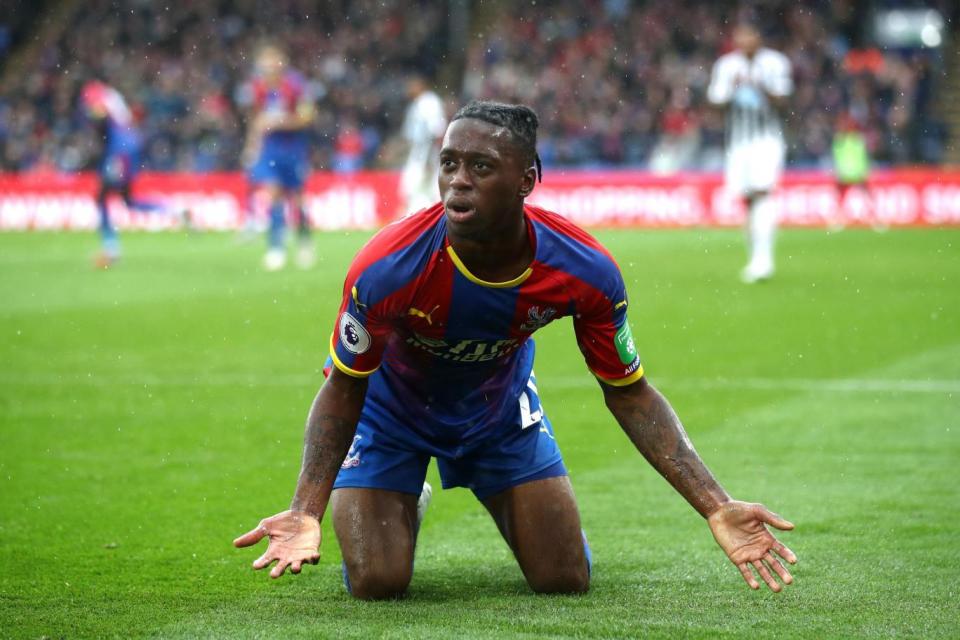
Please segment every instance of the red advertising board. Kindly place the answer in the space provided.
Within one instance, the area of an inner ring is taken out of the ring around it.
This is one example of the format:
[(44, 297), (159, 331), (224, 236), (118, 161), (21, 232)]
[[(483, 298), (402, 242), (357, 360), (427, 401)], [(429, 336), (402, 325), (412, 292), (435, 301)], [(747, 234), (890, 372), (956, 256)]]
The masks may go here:
[[(745, 220), (743, 203), (724, 189), (721, 175), (684, 173), (665, 177), (637, 171), (553, 171), (536, 189), (529, 201), (562, 214), (587, 227), (651, 227), (738, 226)], [(816, 227), (825, 225), (960, 226), (960, 171), (912, 170), (875, 171), (867, 187), (838, 191), (829, 172), (788, 172), (776, 194), (783, 225)], [(188, 210), (194, 228), (209, 230), (238, 229), (247, 215), (249, 190), (242, 174), (144, 174), (136, 179), (134, 197), (159, 205), (166, 214), (129, 212), (118, 198), (110, 202), (112, 217), (119, 228), (168, 229), (180, 226), (179, 216), (169, 214)], [(84, 230), (96, 228), (96, 176), (90, 175), (39, 174), (0, 174), (0, 230)], [(364, 172), (348, 175), (317, 172), (310, 177), (305, 190), (304, 205), (316, 229), (360, 229), (380, 227), (401, 214), (397, 192), (398, 174), (391, 172)]]

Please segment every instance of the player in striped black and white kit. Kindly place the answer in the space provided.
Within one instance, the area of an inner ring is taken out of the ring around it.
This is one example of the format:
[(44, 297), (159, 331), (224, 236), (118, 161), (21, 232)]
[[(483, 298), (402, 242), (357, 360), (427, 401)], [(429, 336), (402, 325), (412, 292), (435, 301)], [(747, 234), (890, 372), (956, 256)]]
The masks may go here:
[(733, 35), (735, 50), (720, 57), (714, 65), (708, 92), (709, 102), (726, 109), (727, 119), (726, 181), (728, 189), (744, 198), (748, 207), (749, 262), (742, 272), (742, 279), (749, 283), (770, 278), (774, 272), (774, 240), (778, 217), (776, 205), (770, 195), (780, 179), (786, 152), (782, 119), (787, 100), (793, 89), (790, 62), (786, 56), (774, 50), (761, 46), (761, 36), (756, 27), (743, 22), (735, 28)]

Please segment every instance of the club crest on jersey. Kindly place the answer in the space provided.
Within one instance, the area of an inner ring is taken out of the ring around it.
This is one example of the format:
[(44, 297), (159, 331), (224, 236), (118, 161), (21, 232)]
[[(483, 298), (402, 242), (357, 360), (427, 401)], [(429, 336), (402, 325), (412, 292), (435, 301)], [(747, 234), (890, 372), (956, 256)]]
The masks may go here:
[(547, 325), (553, 318), (557, 312), (555, 308), (549, 307), (542, 310), (537, 306), (533, 306), (528, 309), (527, 318), (520, 326), (520, 331), (533, 332)]
[(357, 319), (347, 312), (341, 314), (339, 325), (339, 335), (341, 343), (349, 352), (356, 354), (361, 354), (365, 352), (369, 349), (371, 342), (371, 336)]

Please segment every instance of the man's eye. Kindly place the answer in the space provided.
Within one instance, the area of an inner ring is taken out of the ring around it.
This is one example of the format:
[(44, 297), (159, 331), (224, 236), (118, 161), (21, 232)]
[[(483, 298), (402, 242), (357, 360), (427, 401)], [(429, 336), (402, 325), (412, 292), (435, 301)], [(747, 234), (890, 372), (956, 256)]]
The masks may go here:
[(474, 168), (478, 170), (485, 170), (489, 168), (489, 165), (485, 162), (479, 161), (474, 163)]

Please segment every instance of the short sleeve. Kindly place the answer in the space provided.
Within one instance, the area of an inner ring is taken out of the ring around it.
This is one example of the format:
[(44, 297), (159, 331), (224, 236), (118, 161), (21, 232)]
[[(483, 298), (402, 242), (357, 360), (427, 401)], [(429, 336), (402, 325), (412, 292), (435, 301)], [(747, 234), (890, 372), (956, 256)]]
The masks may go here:
[(341, 302), (331, 337), (331, 357), (334, 365), (344, 373), (357, 377), (368, 377), (379, 367), (388, 344), (393, 341), (409, 311), (412, 297), (421, 283), (432, 258), (438, 251), (439, 237), (437, 224), (443, 208), (438, 204), (429, 215), (413, 216), (388, 224), (365, 244), (353, 259), (344, 283)]
[(731, 100), (733, 93), (733, 79), (730, 66), (725, 58), (721, 58), (714, 64), (711, 75), (711, 80), (707, 92), (707, 97), (710, 102), (717, 105), (722, 105), (727, 103)]
[(344, 285), (342, 301), (331, 338), (330, 353), (334, 365), (343, 372), (354, 377), (367, 377), (379, 368), (386, 344), (393, 327), (383, 310), (384, 306), (381, 301), (375, 305), (373, 301), (379, 296), (375, 290), (375, 282), (368, 284), (374, 278), (364, 278), (365, 271), (358, 269), (355, 265), (351, 267)]
[(610, 272), (604, 280), (603, 291), (597, 291), (578, 308), (573, 320), (578, 345), (591, 372), (604, 383), (614, 386), (626, 386), (641, 379), (644, 372), (627, 316), (628, 303), (623, 279), (615, 263), (611, 263)]

